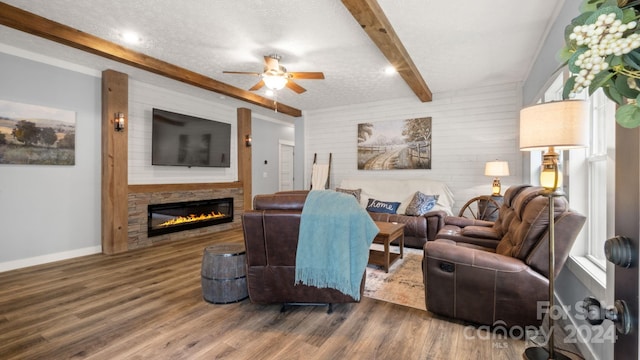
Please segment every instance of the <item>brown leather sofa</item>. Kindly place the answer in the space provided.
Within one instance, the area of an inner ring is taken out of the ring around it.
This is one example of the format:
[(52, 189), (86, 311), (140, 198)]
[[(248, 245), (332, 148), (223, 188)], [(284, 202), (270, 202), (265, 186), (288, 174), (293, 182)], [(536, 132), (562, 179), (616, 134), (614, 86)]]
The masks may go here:
[[(296, 254), (301, 214), (307, 194), (305, 191), (255, 195), (253, 205), (254, 210), (246, 211), (242, 216), (242, 223), (246, 248), (248, 293), (251, 302), (262, 304), (280, 303), (285, 304), (326, 304), (356, 302), (354, 298), (331, 288), (319, 288), (300, 284), (294, 286), (295, 277)], [(366, 271), (363, 276), (360, 288), (360, 296), (364, 290)]]
[[(404, 231), (404, 246), (413, 248), (422, 249), (425, 243), (430, 240), (434, 240), (438, 232), (445, 224), (445, 219), (447, 216), (447, 212), (440, 210), (433, 210), (421, 216), (412, 216), (400, 214), (393, 214), (368, 212), (371, 217), (374, 221), (385, 222), (395, 222), (405, 224)], [(289, 191), (278, 192), (277, 194), (306, 194), (309, 190), (293, 190)], [(391, 244), (398, 245), (398, 239)]]
[[(452, 215), (454, 200), (453, 194), (445, 183), (423, 177), (411, 179), (401, 178), (392, 178), (375, 176), (343, 179), (337, 188), (356, 190), (360, 191), (361, 206), (366, 207), (369, 199), (373, 198), (378, 200), (398, 202), (402, 203), (395, 214), (377, 213), (369, 212), (374, 221), (389, 222), (396, 222), (405, 224), (404, 231), (404, 246), (421, 249), (426, 242), (435, 239), (438, 232), (444, 224), (444, 220), (447, 215)], [(427, 195), (439, 195), (436, 206), (424, 215), (418, 216), (405, 215), (406, 208), (413, 198), (417, 190)]]
[[(548, 302), (548, 225), (549, 199), (542, 194), (542, 188), (526, 185), (512, 186), (505, 192), (504, 203), (500, 208), (499, 216), (496, 223), (449, 217), (435, 240), (424, 245), (423, 271), (427, 309), (434, 313), (479, 324), (513, 326), (539, 325), (542, 319), (540, 302)], [(554, 197), (555, 234), (555, 277), (560, 272), (569, 254), (571, 248), (585, 221), (584, 216), (570, 209), (566, 197)]]

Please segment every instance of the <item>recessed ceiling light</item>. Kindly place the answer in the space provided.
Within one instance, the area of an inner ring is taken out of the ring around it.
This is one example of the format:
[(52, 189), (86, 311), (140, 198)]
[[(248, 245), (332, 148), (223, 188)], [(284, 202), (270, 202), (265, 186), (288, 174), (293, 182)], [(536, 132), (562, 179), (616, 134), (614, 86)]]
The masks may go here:
[(141, 40), (140, 36), (136, 33), (131, 31), (126, 31), (122, 33), (121, 32), (121, 36), (124, 41), (131, 44), (136, 44), (141, 42)]
[(398, 71), (396, 71), (395, 67), (391, 66), (389, 66), (384, 69), (385, 74), (390, 75), (394, 74)]

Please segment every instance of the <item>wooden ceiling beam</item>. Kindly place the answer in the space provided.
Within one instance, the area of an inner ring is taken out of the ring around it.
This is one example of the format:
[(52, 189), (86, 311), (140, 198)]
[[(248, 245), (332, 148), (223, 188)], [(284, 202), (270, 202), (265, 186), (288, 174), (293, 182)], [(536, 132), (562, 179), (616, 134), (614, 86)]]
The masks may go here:
[(126, 48), (103, 39), (12, 6), (0, 1), (0, 24), (84, 51), (122, 63), (194, 86), (221, 94), (298, 118), (303, 114), (299, 109), (280, 103), (276, 103), (272, 100), (203, 75), (169, 63)]
[(427, 102), (432, 101), (432, 94), (426, 83), (400, 40), (394, 30), (386, 16), (376, 0), (342, 0), (343, 4), (350, 12), (355, 19), (404, 80), (422, 102)]

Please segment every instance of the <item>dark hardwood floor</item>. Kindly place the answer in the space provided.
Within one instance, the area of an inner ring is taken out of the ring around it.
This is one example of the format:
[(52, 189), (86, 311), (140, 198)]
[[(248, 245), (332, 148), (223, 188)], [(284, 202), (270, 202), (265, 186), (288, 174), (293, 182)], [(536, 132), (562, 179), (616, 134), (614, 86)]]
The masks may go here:
[(335, 305), (333, 314), (327, 314), (326, 307), (294, 307), (284, 313), (280, 313), (280, 305), (256, 305), (247, 300), (232, 304), (216, 305), (205, 302), (202, 297), (200, 272), (203, 248), (218, 242), (243, 242), (240, 229), (218, 233), (207, 238), (195, 238), (115, 255), (93, 255), (32, 267), (0, 273), (0, 359), (519, 359), (526, 346), (525, 341), (514, 339), (496, 339), (494, 335), (434, 315), (428, 312), (367, 298), (356, 304)]

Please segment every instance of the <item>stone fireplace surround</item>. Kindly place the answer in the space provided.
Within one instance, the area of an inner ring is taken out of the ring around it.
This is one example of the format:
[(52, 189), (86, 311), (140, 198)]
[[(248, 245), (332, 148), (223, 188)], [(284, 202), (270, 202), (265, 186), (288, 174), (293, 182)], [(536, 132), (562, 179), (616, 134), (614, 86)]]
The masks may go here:
[[(128, 198), (128, 250), (148, 247), (161, 242), (180, 240), (191, 237), (204, 235), (241, 227), (241, 217), (244, 207), (242, 184), (238, 183), (207, 183), (205, 184), (169, 184), (147, 185), (129, 185)], [(152, 204), (159, 204), (188, 201), (206, 200), (233, 197), (234, 207), (234, 218), (232, 222), (199, 228), (150, 237), (147, 236), (147, 205)]]

